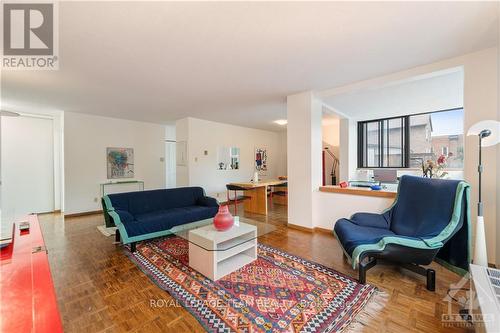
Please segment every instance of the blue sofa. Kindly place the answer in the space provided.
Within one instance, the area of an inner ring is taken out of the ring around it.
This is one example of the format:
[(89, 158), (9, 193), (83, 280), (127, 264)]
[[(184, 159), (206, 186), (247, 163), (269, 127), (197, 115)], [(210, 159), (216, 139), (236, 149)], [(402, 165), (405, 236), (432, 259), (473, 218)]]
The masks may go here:
[(176, 226), (214, 217), (218, 210), (219, 205), (215, 199), (206, 196), (202, 187), (184, 187), (182, 188), (164, 189), (112, 194), (104, 196), (102, 202), (105, 219), (112, 222), (117, 228), (116, 239), (126, 244), (131, 244), (131, 250), (135, 251), (136, 242), (170, 234), (170, 229)]

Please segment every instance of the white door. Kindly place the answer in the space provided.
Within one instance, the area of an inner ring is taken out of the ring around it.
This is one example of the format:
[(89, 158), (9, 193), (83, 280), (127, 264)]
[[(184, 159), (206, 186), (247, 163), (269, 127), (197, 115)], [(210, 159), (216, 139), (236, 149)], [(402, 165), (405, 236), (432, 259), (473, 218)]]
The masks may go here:
[(2, 220), (7, 221), (20, 218), (30, 213), (38, 213), (54, 211), (54, 143), (53, 120), (22, 116), (20, 117), (2, 117), (1, 126), (1, 178), (2, 182), (1, 193)]
[(166, 188), (176, 188), (176, 142), (168, 140), (165, 143), (165, 161), (166, 183)]

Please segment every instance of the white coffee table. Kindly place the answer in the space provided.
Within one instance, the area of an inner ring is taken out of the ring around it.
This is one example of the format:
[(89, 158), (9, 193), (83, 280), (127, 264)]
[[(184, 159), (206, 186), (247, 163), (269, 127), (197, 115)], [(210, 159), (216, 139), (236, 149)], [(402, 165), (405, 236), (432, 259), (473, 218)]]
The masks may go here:
[(195, 222), (174, 228), (173, 233), (189, 242), (189, 266), (206, 276), (215, 281), (232, 272), (257, 259), (257, 237), (277, 229), (272, 225), (242, 218), (239, 222), (235, 223), (232, 228), (226, 231), (217, 231), (213, 225), (212, 219)]

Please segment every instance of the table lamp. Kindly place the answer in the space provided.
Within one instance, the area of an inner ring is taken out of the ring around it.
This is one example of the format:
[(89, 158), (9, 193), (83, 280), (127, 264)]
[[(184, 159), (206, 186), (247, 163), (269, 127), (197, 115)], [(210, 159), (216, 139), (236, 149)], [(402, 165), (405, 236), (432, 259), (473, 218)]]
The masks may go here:
[(475, 237), (474, 256), (473, 262), (475, 264), (487, 267), (488, 265), (484, 223), (482, 196), (482, 174), (483, 170), (482, 159), (482, 147), (494, 146), (500, 142), (500, 122), (493, 120), (484, 120), (486, 121), (481, 121), (473, 125), (469, 130), (467, 134), (469, 136), (473, 135), (478, 137), (479, 150), (478, 169), (479, 192), (478, 203), (478, 207)]

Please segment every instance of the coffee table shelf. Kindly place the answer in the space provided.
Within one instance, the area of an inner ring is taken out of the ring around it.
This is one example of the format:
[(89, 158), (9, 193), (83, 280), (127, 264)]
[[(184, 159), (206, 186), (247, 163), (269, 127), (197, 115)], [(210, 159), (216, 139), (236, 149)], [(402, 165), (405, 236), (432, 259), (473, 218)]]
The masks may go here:
[(189, 265), (201, 273), (213, 280), (217, 280), (230, 273), (257, 259), (257, 227), (249, 224), (242, 223), (238, 226), (234, 226), (229, 230), (221, 232), (216, 230), (212, 224), (202, 227), (190, 230), (188, 235), (189, 245)]
[(217, 231), (213, 224), (213, 219), (208, 219), (194, 222), (175, 227), (171, 230), (175, 235), (188, 241), (189, 247), (189, 266), (213, 280), (217, 280), (228, 274), (229, 274), (257, 259), (257, 238), (277, 230), (272, 224), (261, 222), (246, 218), (236, 216), (234, 225), (227, 231)]

